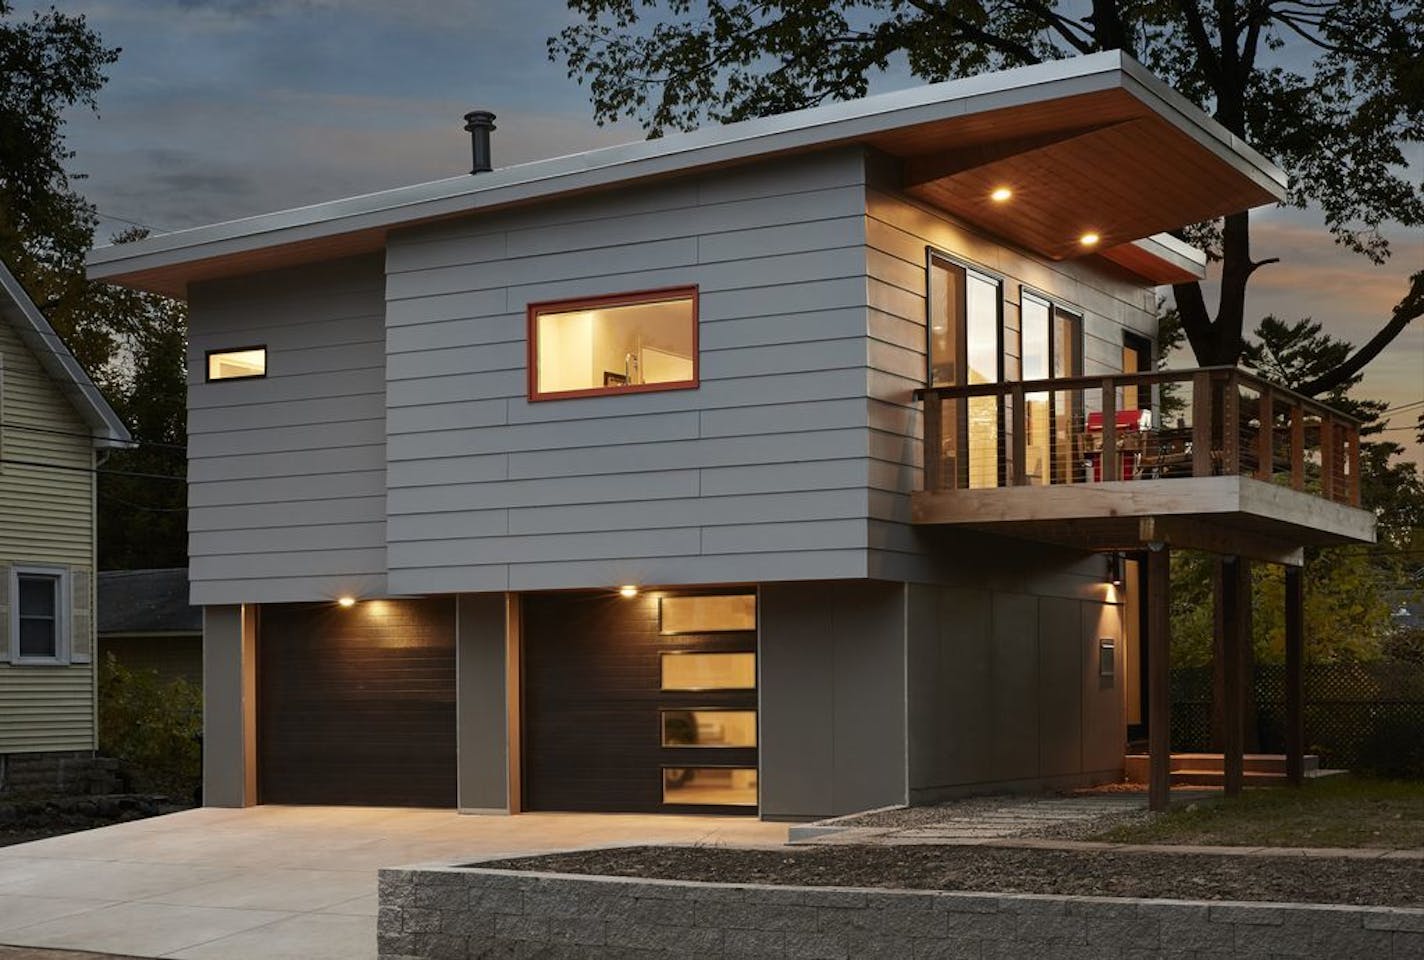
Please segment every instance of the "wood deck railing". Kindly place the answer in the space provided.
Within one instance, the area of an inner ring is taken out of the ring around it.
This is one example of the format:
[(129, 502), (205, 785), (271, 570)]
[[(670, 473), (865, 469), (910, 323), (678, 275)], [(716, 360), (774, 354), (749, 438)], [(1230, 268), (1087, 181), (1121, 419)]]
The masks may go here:
[(924, 402), (924, 489), (935, 492), (974, 488), (1247, 475), (1357, 507), (1360, 503), (1360, 422), (1328, 406), (1236, 368), (1220, 367), (920, 389), (915, 395)]

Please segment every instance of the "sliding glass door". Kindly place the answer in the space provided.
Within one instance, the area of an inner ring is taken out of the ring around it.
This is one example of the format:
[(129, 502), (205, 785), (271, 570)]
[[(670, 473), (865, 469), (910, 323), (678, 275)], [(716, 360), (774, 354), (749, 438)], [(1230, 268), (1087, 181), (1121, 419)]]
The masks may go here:
[[(934, 255), (930, 260), (929, 374), (932, 387), (997, 383), (1002, 379), (1002, 294), (999, 280)], [(1001, 412), (997, 397), (983, 397), (945, 404), (942, 420), (946, 475), (955, 478), (955, 487), (997, 487), (1001, 477)]]

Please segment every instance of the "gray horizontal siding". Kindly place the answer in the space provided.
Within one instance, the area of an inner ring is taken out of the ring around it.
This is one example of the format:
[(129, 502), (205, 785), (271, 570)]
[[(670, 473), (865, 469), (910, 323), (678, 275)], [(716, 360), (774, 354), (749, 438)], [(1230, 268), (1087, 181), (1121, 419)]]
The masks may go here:
[[(191, 292), (189, 423), (189, 552), (193, 602), (200, 604), (290, 601), (385, 593), (385, 400), (384, 267), (378, 255), (291, 270), (275, 271), (239, 280), (195, 285)], [(269, 374), (262, 380), (205, 383), (203, 357), (207, 350), (265, 343)]]
[[(425, 227), (391, 238), (387, 257), (388, 568), (393, 592), (594, 587), (626, 582), (657, 584), (865, 576), (870, 434), (865, 404), (866, 302), (862, 156), (851, 151), (463, 223)], [(684, 284), (700, 286), (700, 387), (696, 390), (533, 403), (527, 400), (525, 306), (533, 301)]]

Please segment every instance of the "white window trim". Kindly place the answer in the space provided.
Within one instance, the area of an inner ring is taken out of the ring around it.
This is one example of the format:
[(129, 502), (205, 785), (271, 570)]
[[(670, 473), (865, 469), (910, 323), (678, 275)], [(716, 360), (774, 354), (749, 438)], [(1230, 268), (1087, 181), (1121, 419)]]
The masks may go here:
[[(56, 666), (70, 665), (71, 659), (70, 616), (71, 588), (69, 570), (61, 566), (15, 564), (10, 567), (9, 595), (11, 599), (9, 616), (10, 662), (15, 665)], [(56, 641), (56, 655), (52, 657), (23, 657), (20, 651), (20, 609), (19, 578), (23, 575), (57, 577), (56, 615), (55, 619)]]

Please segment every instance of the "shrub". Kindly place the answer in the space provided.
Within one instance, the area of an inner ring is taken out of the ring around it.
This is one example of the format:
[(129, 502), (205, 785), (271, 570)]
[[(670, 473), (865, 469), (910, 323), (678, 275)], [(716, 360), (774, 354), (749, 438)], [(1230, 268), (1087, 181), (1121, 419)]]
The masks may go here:
[(1412, 710), (1400, 709), (1398, 705), (1381, 704), (1376, 709), (1373, 722), (1358, 744), (1354, 771), (1365, 775), (1394, 779), (1424, 779), (1424, 714), (1415, 703)]
[(102, 753), (120, 759), (126, 776), (136, 789), (167, 794), (177, 801), (192, 800), (201, 781), (202, 694), (198, 686), (182, 678), (165, 679), (154, 670), (130, 670), (110, 655), (101, 663), (99, 681), (99, 745)]

